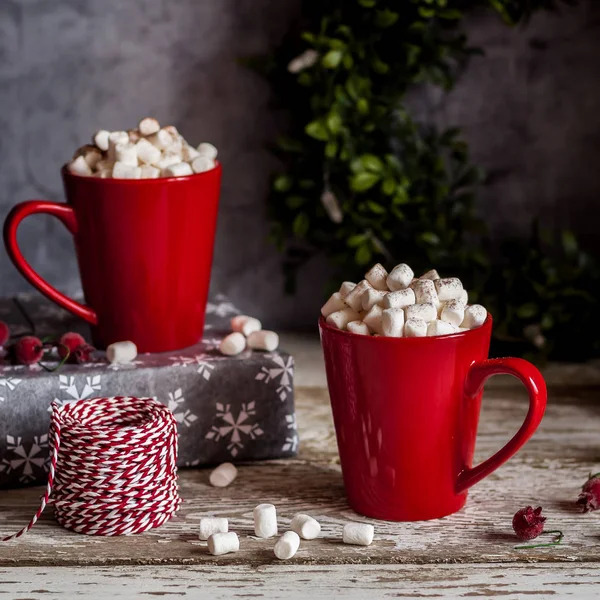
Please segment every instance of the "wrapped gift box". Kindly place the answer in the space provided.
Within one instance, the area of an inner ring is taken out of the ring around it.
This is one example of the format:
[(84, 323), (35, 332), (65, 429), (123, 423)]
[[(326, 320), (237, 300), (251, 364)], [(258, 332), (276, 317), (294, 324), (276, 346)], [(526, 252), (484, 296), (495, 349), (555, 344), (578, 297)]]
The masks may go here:
[[(81, 365), (65, 365), (57, 372), (47, 372), (39, 366), (0, 365), (0, 488), (45, 482), (48, 456), (47, 432), (52, 401), (61, 404), (91, 397), (125, 395), (157, 398), (171, 409), (179, 425), (179, 466), (208, 465), (228, 461), (243, 461), (295, 456), (298, 444), (294, 408), (293, 381), (294, 358), (282, 351), (269, 353), (247, 350), (237, 357), (225, 357), (218, 352), (219, 341), (229, 332), (229, 319), (240, 312), (224, 297), (216, 296), (208, 303), (204, 339), (197, 345), (170, 353), (140, 355), (132, 365), (110, 365), (100, 352), (93, 362)], [(86, 334), (85, 326), (44, 299), (27, 297), (16, 300), (0, 300), (0, 319), (8, 323), (14, 333), (30, 333), (28, 319), (34, 324), (37, 337), (56, 336), (70, 330)]]

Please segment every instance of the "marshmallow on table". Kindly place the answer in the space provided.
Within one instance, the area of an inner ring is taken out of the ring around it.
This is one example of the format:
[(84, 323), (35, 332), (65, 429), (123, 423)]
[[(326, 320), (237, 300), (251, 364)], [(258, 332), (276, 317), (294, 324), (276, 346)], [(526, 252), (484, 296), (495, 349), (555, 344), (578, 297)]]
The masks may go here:
[(255, 331), (249, 334), (247, 340), (248, 346), (253, 349), (263, 350), (270, 352), (276, 350), (279, 344), (279, 337), (277, 333), (269, 330), (261, 330), (259, 331)]
[(362, 309), (367, 311), (371, 309), (374, 305), (382, 303), (388, 293), (388, 292), (377, 290), (372, 288), (368, 288), (361, 296), (361, 301)]
[(297, 514), (292, 519), (290, 525), (290, 529), (298, 534), (302, 538), (308, 540), (315, 539), (319, 535), (321, 528), (320, 523), (312, 517), (306, 514)]
[(231, 462), (227, 462), (221, 464), (212, 471), (209, 477), (210, 484), (214, 487), (226, 487), (232, 483), (237, 477), (237, 468)]
[(439, 301), (435, 286), (434, 281), (427, 279), (419, 279), (414, 283), (413, 290), (415, 295), (416, 303), (420, 304), (427, 303), (431, 303), (437, 307)]
[(200, 144), (197, 148), (198, 153), (201, 155), (214, 161), (216, 158), (218, 153), (217, 149), (214, 145), (205, 142)]
[(213, 160), (204, 155), (200, 155), (192, 160), (191, 165), (194, 173), (200, 173), (208, 171), (214, 168), (215, 164)]
[(382, 334), (382, 321), (383, 309), (380, 305), (375, 305), (362, 317), (362, 321), (369, 329), (369, 330), (380, 335)]
[(248, 337), (251, 333), (262, 330), (262, 323), (257, 319), (253, 317), (246, 315), (237, 315), (230, 320), (230, 324), (232, 331), (236, 332), (240, 332), (244, 335)]
[(356, 311), (349, 307), (345, 308), (330, 314), (326, 319), (326, 323), (336, 328), (341, 330), (345, 330), (349, 322), (361, 320), (360, 315)]
[(110, 132), (107, 130), (98, 130), (93, 136), (93, 141), (96, 146), (102, 151), (107, 151), (109, 147), (109, 138)]
[(228, 518), (210, 517), (204, 517), (200, 519), (199, 530), (199, 540), (208, 540), (211, 535), (218, 533), (228, 533)]
[(433, 320), (437, 318), (437, 310), (435, 305), (431, 303), (423, 303), (421, 304), (416, 304), (406, 307), (405, 311), (407, 319), (420, 319), (426, 322), (426, 323)]
[(435, 319), (428, 323), (427, 332), (427, 336), (439, 336), (452, 334), (457, 332), (457, 327), (445, 321)]
[(176, 177), (192, 175), (193, 173), (192, 167), (186, 162), (180, 162), (169, 166), (162, 170), (162, 174), (167, 177)]
[(257, 537), (266, 538), (276, 536), (278, 531), (277, 526), (277, 518), (275, 505), (266, 503), (257, 506), (253, 509), (254, 529)]
[(388, 287), (386, 282), (388, 275), (387, 271), (385, 269), (381, 264), (377, 263), (365, 274), (365, 278), (369, 283), (375, 290), (384, 291), (388, 291)]
[(410, 318), (405, 321), (404, 330), (404, 337), (425, 337), (427, 334), (427, 324), (424, 320), (417, 318)]
[(239, 549), (239, 539), (236, 533), (232, 532), (225, 533), (215, 533), (208, 538), (208, 550), (211, 555), (221, 555), (233, 552), (237, 552)]
[(415, 294), (413, 289), (408, 288), (388, 293), (383, 300), (382, 304), (384, 308), (404, 308), (413, 304), (416, 302)]
[(389, 309), (385, 309), (382, 314), (382, 331), (384, 336), (389, 337), (402, 337), (403, 335), (405, 316), (403, 309), (393, 308)]
[(92, 171), (89, 165), (85, 160), (84, 156), (80, 155), (69, 163), (68, 168), (69, 171), (74, 174), (84, 176), (88, 176), (92, 175)]
[(219, 349), (222, 354), (229, 356), (235, 356), (241, 353), (246, 347), (246, 338), (241, 332), (233, 332), (225, 337), (220, 344)]
[(139, 123), (138, 128), (140, 133), (144, 136), (149, 136), (156, 133), (160, 130), (160, 126), (159, 122), (155, 119), (151, 117), (147, 117), (142, 119)]
[(160, 175), (160, 169), (154, 166), (150, 165), (142, 165), (140, 168), (140, 178), (145, 179), (149, 179), (158, 178)]
[(372, 288), (368, 281), (366, 279), (360, 281), (346, 296), (343, 301), (351, 308), (358, 313), (362, 308), (362, 296), (367, 290)]
[(474, 304), (476, 305), (471, 305), (466, 308), (464, 318), (460, 326), (462, 328), (471, 329), (476, 328), (482, 325), (485, 321), (487, 317), (487, 311), (482, 305)]
[(350, 321), (347, 326), (347, 331), (355, 334), (364, 335), (370, 335), (370, 331), (368, 326), (364, 322), (360, 321)]
[(347, 523), (343, 529), (343, 542), (349, 544), (367, 546), (372, 543), (374, 536), (374, 528), (372, 525), (363, 523)]
[(346, 307), (344, 301), (339, 292), (336, 292), (328, 299), (321, 309), (321, 313), (325, 319), (332, 313), (342, 309)]
[(465, 305), (459, 300), (450, 300), (445, 303), (440, 314), (440, 319), (457, 327), (460, 326), (463, 321), (465, 313)]
[(395, 291), (407, 288), (414, 277), (414, 273), (410, 267), (406, 264), (402, 263), (395, 267), (389, 274), (387, 278), (387, 285), (390, 291)]
[(120, 341), (109, 345), (106, 350), (106, 357), (109, 362), (113, 364), (124, 364), (131, 363), (137, 356), (137, 346), (131, 341)]
[(350, 292), (355, 288), (357, 284), (353, 282), (348, 281), (344, 281), (341, 286), (339, 290), (339, 294), (344, 300)]
[(281, 560), (286, 560), (292, 558), (296, 553), (300, 544), (300, 537), (295, 531), (287, 531), (276, 541), (274, 548), (274, 553), (277, 558)]
[(113, 166), (112, 175), (113, 178), (126, 179), (141, 179), (141, 168), (137, 166), (134, 166), (119, 162), (115, 162)]
[(451, 277), (453, 278), (447, 278), (435, 280), (434, 282), (438, 297), (440, 301), (446, 301), (459, 298), (463, 289), (461, 281), (457, 278)]
[(424, 279), (435, 280), (440, 278), (439, 274), (438, 274), (437, 270), (433, 269), (428, 271), (425, 274), (421, 275), (420, 279)]

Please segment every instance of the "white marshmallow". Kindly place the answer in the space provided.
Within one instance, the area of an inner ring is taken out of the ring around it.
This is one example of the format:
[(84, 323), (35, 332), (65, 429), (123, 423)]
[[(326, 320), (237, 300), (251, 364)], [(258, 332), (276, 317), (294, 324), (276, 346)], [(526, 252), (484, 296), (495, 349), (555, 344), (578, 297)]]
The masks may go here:
[(199, 540), (208, 540), (211, 535), (218, 533), (228, 533), (228, 518), (210, 517), (204, 517), (200, 519), (199, 530)]
[(77, 150), (73, 157), (73, 161), (79, 156), (83, 156), (90, 169), (94, 170), (96, 166), (102, 159), (102, 154), (100, 150), (96, 147), (92, 145), (85, 145)]
[(378, 305), (374, 305), (362, 318), (362, 322), (367, 325), (370, 331), (377, 334), (381, 335), (383, 331), (382, 328), (382, 322), (383, 308)]
[(221, 353), (227, 356), (235, 356), (241, 353), (246, 347), (246, 339), (242, 333), (238, 332), (233, 332), (225, 337), (221, 342), (219, 348)]
[(354, 321), (360, 321), (360, 315), (350, 307), (348, 307), (330, 314), (326, 319), (326, 323), (331, 326), (341, 330), (345, 330), (349, 322)]
[(358, 312), (362, 309), (362, 297), (363, 293), (372, 288), (367, 280), (361, 280), (347, 295), (344, 299), (345, 303), (355, 311)]
[(276, 536), (278, 531), (277, 526), (277, 520), (276, 509), (273, 504), (260, 504), (253, 509), (254, 526), (256, 537), (267, 538)]
[(256, 331), (249, 334), (247, 340), (248, 346), (253, 349), (263, 350), (270, 352), (276, 350), (279, 344), (279, 337), (277, 333), (269, 330), (262, 330), (260, 331)]
[(427, 323), (437, 318), (437, 310), (435, 306), (431, 303), (423, 303), (421, 304), (416, 304), (408, 306), (405, 310), (407, 319), (421, 319)]
[(136, 145), (133, 144), (128, 141), (127, 143), (119, 143), (115, 145), (115, 158), (117, 162), (121, 162), (123, 164), (135, 167), (138, 166), (138, 161)]
[(125, 144), (129, 143), (129, 134), (125, 131), (114, 131), (109, 134), (108, 151), (107, 158), (112, 162), (116, 162), (116, 146), (119, 144)]
[(139, 168), (141, 169), (140, 174), (140, 178), (145, 179), (149, 179), (158, 178), (160, 175), (160, 169), (154, 166), (150, 165), (143, 165)]
[(462, 323), (465, 313), (465, 305), (459, 300), (451, 300), (445, 303), (440, 315), (440, 319), (457, 327)]
[(413, 289), (416, 301), (417, 304), (430, 303), (437, 307), (439, 303), (438, 296), (435, 287), (434, 281), (427, 279), (419, 279), (414, 284)]
[(413, 304), (416, 302), (415, 294), (413, 290), (409, 288), (403, 289), (388, 293), (383, 300), (382, 304), (384, 308), (404, 308)]
[(458, 328), (447, 322), (440, 320), (435, 319), (431, 321), (428, 325), (427, 330), (427, 336), (441, 336), (456, 333)]
[(135, 145), (137, 154), (137, 158), (143, 163), (150, 165), (155, 165), (161, 158), (161, 153), (160, 149), (153, 145), (146, 138), (141, 138)]
[(130, 165), (119, 162), (115, 162), (113, 166), (112, 175), (113, 178), (126, 179), (141, 179), (141, 168), (137, 166)]
[(208, 550), (211, 555), (221, 555), (239, 551), (239, 539), (236, 533), (232, 532), (228, 532), (226, 533), (215, 533), (208, 538)]
[(274, 547), (274, 553), (277, 558), (281, 560), (286, 560), (292, 558), (296, 553), (300, 544), (300, 538), (296, 532), (292, 531), (287, 531), (279, 538)]
[(191, 165), (194, 173), (200, 173), (208, 171), (214, 168), (215, 165), (213, 160), (206, 156), (200, 155), (192, 160)]
[(214, 161), (216, 158), (218, 153), (217, 148), (213, 145), (209, 143), (202, 143), (196, 148), (199, 154)]
[(138, 129), (130, 129), (126, 132), (128, 133), (129, 141), (131, 143), (136, 144), (138, 140), (142, 137)]
[(173, 139), (177, 139), (182, 138), (182, 136), (174, 125), (168, 125), (163, 127), (163, 129), (169, 133), (172, 137)]
[(461, 324), (460, 323), (461, 328), (472, 329), (476, 328), (482, 325), (485, 321), (487, 317), (487, 310), (481, 305), (476, 304), (466, 307), (464, 319)]
[(347, 307), (343, 300), (339, 292), (336, 292), (328, 299), (321, 309), (321, 313), (325, 319), (332, 313)]
[(312, 517), (306, 514), (297, 514), (292, 519), (290, 525), (291, 530), (297, 533), (302, 539), (309, 540), (317, 538), (321, 530), (319, 522)]
[(395, 291), (407, 288), (411, 282), (414, 276), (414, 272), (412, 270), (407, 264), (402, 263), (393, 268), (387, 278), (387, 285), (390, 291)]
[(347, 523), (343, 529), (343, 542), (349, 544), (367, 546), (372, 543), (374, 536), (374, 528), (372, 525), (364, 523)]
[(168, 167), (162, 170), (161, 175), (168, 177), (178, 177), (192, 175), (193, 171), (191, 167), (188, 163), (184, 162), (179, 162)]
[(464, 288), (461, 292), (459, 297), (457, 298), (466, 306), (468, 303), (468, 293)]
[(377, 304), (381, 305), (385, 298), (388, 292), (369, 288), (362, 294), (361, 299), (362, 309), (367, 311)]
[(214, 487), (226, 487), (232, 483), (237, 477), (237, 468), (231, 462), (227, 462), (221, 464), (212, 471), (209, 477), (210, 484)]
[(403, 337), (405, 315), (403, 309), (395, 308), (391, 308), (389, 309), (385, 309), (382, 314), (382, 331), (384, 336), (389, 337)]
[(164, 150), (173, 144), (174, 140), (173, 136), (167, 131), (164, 128), (147, 137), (148, 141), (160, 149)]
[(387, 271), (381, 264), (377, 263), (365, 274), (365, 278), (375, 290), (388, 291), (387, 283), (386, 282), (388, 275)]
[(355, 334), (362, 335), (370, 335), (370, 331), (368, 326), (364, 322), (360, 321), (350, 321), (347, 326), (347, 331)]
[(248, 337), (251, 333), (262, 330), (262, 323), (257, 319), (253, 317), (246, 315), (237, 315), (230, 320), (230, 324), (232, 331), (236, 332), (240, 332), (244, 335)]
[(111, 174), (114, 166), (114, 162), (112, 162), (106, 159), (104, 159), (96, 163), (96, 170), (99, 171), (103, 171), (107, 170), (111, 172)]
[(155, 118), (147, 117), (142, 119), (139, 123), (138, 128), (141, 135), (145, 136), (149, 136), (156, 133), (160, 130), (160, 124)]
[(172, 166), (181, 162), (181, 158), (179, 155), (167, 153), (163, 153), (158, 161), (156, 161), (155, 166), (159, 168), (161, 172), (168, 168), (168, 167)]
[(176, 154), (181, 157), (181, 160), (183, 160), (183, 143), (182, 138), (174, 138), (174, 140), (164, 151), (168, 153)]
[(343, 282), (339, 290), (340, 295), (344, 300), (350, 292), (355, 288), (357, 284), (349, 281), (344, 281), (346, 282)]
[(421, 319), (415, 318), (410, 318), (406, 320), (404, 328), (404, 337), (425, 337), (427, 334), (427, 323)]
[(457, 278), (451, 277), (453, 278), (447, 278), (435, 280), (434, 282), (438, 297), (440, 301), (446, 301), (459, 298), (463, 289), (461, 281)]
[(433, 269), (428, 271), (425, 274), (421, 275), (420, 279), (426, 279), (433, 280), (440, 279), (440, 277), (437, 271), (438, 270)]
[(112, 364), (124, 364), (131, 363), (137, 356), (137, 346), (131, 341), (120, 341), (109, 345), (106, 350), (106, 359)]
[(92, 171), (85, 159), (84, 156), (80, 155), (69, 163), (68, 170), (75, 175), (88, 176), (92, 175)]
[(94, 174), (95, 177), (100, 178), (111, 178), (112, 176), (112, 169), (106, 169), (102, 170), (97, 170)]
[(93, 142), (100, 150), (104, 152), (108, 150), (109, 146), (109, 138), (110, 132), (106, 130), (98, 130), (93, 137)]
[(201, 156), (199, 152), (194, 148), (188, 144), (184, 142), (182, 149), (182, 157), (184, 161), (190, 162), (197, 157)]

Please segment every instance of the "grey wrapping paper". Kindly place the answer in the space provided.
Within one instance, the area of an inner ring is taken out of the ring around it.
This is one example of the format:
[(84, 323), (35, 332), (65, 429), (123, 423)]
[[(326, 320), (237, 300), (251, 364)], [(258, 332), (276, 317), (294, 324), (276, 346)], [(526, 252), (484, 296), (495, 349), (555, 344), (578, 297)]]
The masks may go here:
[[(208, 303), (204, 338), (201, 343), (186, 349), (168, 353), (139, 355), (132, 365), (110, 365), (99, 352), (93, 362), (82, 365), (65, 365), (57, 372), (49, 373), (38, 366), (0, 365), (0, 488), (46, 482), (48, 454), (47, 432), (52, 401), (60, 404), (100, 396), (123, 396), (155, 397), (171, 409), (178, 423), (179, 439), (179, 466), (191, 467), (230, 461), (242, 461), (295, 456), (298, 447), (293, 390), (294, 358), (282, 351), (269, 353), (247, 350), (237, 357), (225, 357), (218, 352), (219, 341), (229, 332), (229, 319), (240, 312), (224, 297), (216, 296)], [(37, 336), (59, 335), (69, 330), (79, 331), (87, 337), (84, 325), (43, 298), (21, 297), (21, 304), (35, 325)], [(15, 333), (28, 333), (27, 321), (12, 299), (0, 300), (0, 320), (7, 322)]]

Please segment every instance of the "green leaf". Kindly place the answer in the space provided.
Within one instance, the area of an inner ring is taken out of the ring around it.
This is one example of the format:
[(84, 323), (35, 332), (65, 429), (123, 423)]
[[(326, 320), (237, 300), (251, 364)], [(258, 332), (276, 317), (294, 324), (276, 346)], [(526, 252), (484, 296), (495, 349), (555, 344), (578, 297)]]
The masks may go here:
[(436, 246), (440, 244), (440, 239), (435, 233), (431, 232), (425, 232), (421, 234), (420, 233), (419, 238), (420, 240), (425, 243), (434, 246)]
[(353, 173), (358, 173), (364, 171), (364, 164), (360, 158), (354, 158), (350, 164), (350, 168)]
[(343, 52), (340, 50), (331, 50), (325, 54), (321, 60), (322, 64), (325, 68), (332, 69), (336, 68), (340, 63), (343, 57)]
[(371, 8), (375, 6), (376, 4), (376, 0), (358, 0), (358, 3), (362, 6), (367, 8)]
[(291, 196), (287, 198), (286, 199), (286, 205), (292, 210), (296, 210), (306, 202), (306, 199), (302, 197), (298, 196)]
[(419, 7), (418, 11), (420, 16), (426, 19), (432, 18), (435, 17), (436, 13), (435, 9), (431, 9), (423, 7)]
[(574, 256), (578, 250), (578, 244), (575, 235), (570, 230), (564, 230), (561, 235), (561, 240), (563, 249), (566, 255), (570, 257)]
[(357, 109), (357, 111), (362, 115), (366, 115), (369, 111), (369, 102), (364, 98), (359, 98), (356, 105)]
[(361, 245), (368, 239), (368, 235), (363, 233), (359, 234), (355, 234), (349, 237), (347, 241), (347, 245), (350, 247), (357, 247)]
[(392, 196), (396, 190), (396, 183), (395, 179), (391, 178), (386, 178), (383, 182), (382, 187), (382, 191), (385, 195)]
[(293, 222), (292, 229), (295, 236), (299, 238), (303, 238), (307, 233), (309, 229), (310, 223), (309, 217), (306, 213), (302, 212), (297, 214)]
[(385, 74), (389, 72), (389, 65), (382, 61), (378, 58), (374, 58), (371, 62), (371, 65), (374, 71), (379, 74)]
[(443, 19), (452, 20), (457, 20), (462, 18), (463, 14), (460, 10), (456, 9), (446, 9), (438, 13), (438, 16)]
[(350, 180), (350, 186), (353, 191), (359, 192), (363, 192), (369, 189), (379, 181), (379, 175), (373, 173), (365, 172), (360, 172), (352, 176)]
[(392, 26), (399, 18), (399, 14), (390, 10), (386, 8), (387, 9), (377, 11), (375, 22), (378, 27), (384, 28)]
[(372, 252), (368, 245), (364, 244), (364, 245), (358, 247), (355, 253), (355, 260), (358, 265), (364, 265), (368, 264), (371, 260)]
[(291, 188), (293, 181), (290, 176), (284, 175), (279, 175), (273, 182), (272, 186), (274, 190), (282, 193), (287, 191)]
[(348, 70), (349, 70), (353, 67), (354, 63), (353, 57), (348, 53), (346, 53), (343, 58), (343, 66)]
[(367, 200), (367, 205), (371, 211), (372, 212), (376, 214), (384, 214), (387, 212), (384, 206), (375, 202), (371, 200)]
[(316, 120), (308, 124), (305, 128), (305, 132), (311, 137), (315, 139), (323, 141), (327, 141), (329, 137), (326, 126), (320, 121)]
[(342, 121), (340, 115), (336, 112), (331, 112), (327, 117), (326, 121), (329, 131), (334, 135), (340, 132), (342, 125)]
[(393, 204), (396, 205), (408, 204), (410, 200), (406, 190), (402, 187), (398, 187), (395, 195), (393, 199)]
[(377, 173), (381, 173), (384, 167), (383, 162), (376, 156), (372, 154), (365, 154), (360, 157), (360, 159), (366, 170), (371, 171)]
[(326, 144), (325, 149), (325, 156), (328, 158), (332, 159), (336, 157), (338, 149), (338, 143), (335, 141), (330, 141)]
[(551, 329), (554, 325), (554, 319), (551, 313), (546, 313), (543, 317), (540, 323), (540, 325), (541, 329), (546, 330), (547, 330)]
[(522, 319), (529, 319), (533, 317), (537, 314), (538, 310), (538, 306), (533, 302), (529, 302), (520, 306), (519, 307), (516, 312), (517, 316)]

